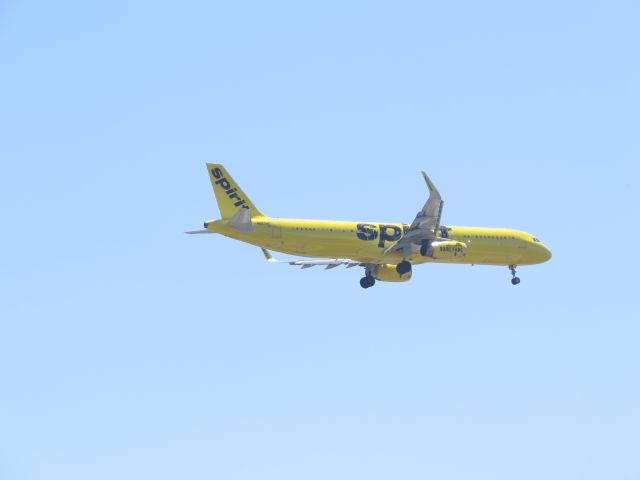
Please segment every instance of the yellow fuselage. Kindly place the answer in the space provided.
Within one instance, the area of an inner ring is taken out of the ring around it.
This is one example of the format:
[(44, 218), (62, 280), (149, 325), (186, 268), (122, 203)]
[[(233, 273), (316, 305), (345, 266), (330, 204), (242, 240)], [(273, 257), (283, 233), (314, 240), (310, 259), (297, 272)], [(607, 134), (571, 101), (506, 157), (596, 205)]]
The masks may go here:
[[(323, 258), (346, 258), (364, 263), (397, 263), (403, 260), (401, 253), (392, 251), (385, 254), (385, 250), (404, 235), (408, 225), (396, 223), (361, 222), (275, 218), (265, 216), (252, 218), (253, 232), (243, 232), (226, 224), (229, 220), (211, 220), (205, 224), (208, 230), (264, 248), (293, 255)], [(546, 262), (551, 256), (550, 250), (532, 235), (526, 232), (511, 229), (452, 226), (441, 228), (442, 237), (465, 243), (466, 254), (444, 259), (425, 257), (415, 251), (407, 260), (414, 264), (431, 262), (448, 263), (500, 265), (528, 265)]]

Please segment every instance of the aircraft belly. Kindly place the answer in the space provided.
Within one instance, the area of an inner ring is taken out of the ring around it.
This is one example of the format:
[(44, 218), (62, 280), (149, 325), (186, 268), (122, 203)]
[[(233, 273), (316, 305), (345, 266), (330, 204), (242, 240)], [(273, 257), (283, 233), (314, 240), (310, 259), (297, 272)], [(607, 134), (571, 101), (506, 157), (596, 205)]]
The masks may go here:
[(468, 254), (465, 259), (464, 263), (484, 265), (506, 265), (517, 264), (517, 262), (520, 257), (519, 255), (515, 255), (511, 248), (506, 248), (502, 245), (481, 245), (470, 243), (468, 250)]
[(326, 258), (353, 258), (357, 256), (356, 254), (357, 250), (353, 244), (345, 239), (327, 238), (319, 238), (308, 242), (304, 245), (306, 249), (311, 255)]

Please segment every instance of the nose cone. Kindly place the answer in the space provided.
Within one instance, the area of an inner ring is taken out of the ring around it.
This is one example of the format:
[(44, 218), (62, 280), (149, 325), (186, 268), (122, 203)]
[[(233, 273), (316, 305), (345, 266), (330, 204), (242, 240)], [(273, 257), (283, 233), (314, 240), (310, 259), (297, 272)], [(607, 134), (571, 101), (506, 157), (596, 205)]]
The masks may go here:
[(551, 259), (552, 255), (552, 253), (550, 250), (546, 245), (541, 244), (539, 245), (538, 246), (539, 250), (540, 262), (542, 263), (547, 261)]

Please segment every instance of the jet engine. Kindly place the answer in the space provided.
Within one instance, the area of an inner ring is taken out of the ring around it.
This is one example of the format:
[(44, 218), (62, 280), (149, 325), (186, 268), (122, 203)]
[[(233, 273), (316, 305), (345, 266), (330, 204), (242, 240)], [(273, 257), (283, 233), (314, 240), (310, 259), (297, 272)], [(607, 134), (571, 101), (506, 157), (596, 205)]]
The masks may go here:
[(422, 256), (430, 257), (436, 259), (443, 259), (454, 260), (461, 256), (466, 256), (467, 252), (467, 247), (465, 243), (452, 240), (446, 240), (444, 241), (435, 241), (422, 245), (420, 252)]
[(401, 276), (397, 273), (395, 264), (382, 264), (380, 265), (373, 265), (371, 269), (371, 275), (377, 280), (389, 282), (402, 282), (407, 281), (411, 278), (412, 272), (410, 271), (406, 273)]

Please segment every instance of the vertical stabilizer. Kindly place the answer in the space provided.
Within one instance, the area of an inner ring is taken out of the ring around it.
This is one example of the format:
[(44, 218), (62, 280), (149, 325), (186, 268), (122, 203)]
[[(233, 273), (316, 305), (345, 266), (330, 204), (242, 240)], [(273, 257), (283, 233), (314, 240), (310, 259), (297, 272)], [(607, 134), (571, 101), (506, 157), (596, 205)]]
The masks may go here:
[(221, 164), (213, 164), (207, 163), (207, 168), (222, 219), (228, 219), (232, 218), (242, 209), (249, 209), (249, 214), (251, 218), (265, 216), (255, 206), (244, 192)]

